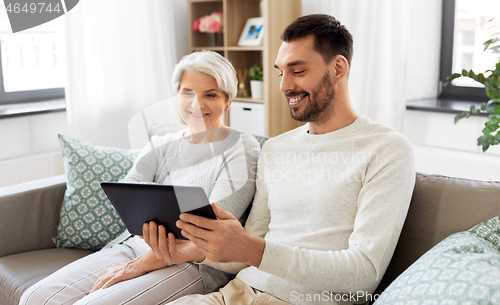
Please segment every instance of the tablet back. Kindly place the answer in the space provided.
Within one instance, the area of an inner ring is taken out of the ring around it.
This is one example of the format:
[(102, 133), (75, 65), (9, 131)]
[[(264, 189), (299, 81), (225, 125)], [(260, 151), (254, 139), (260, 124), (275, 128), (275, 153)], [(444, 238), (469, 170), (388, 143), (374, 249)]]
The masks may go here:
[(165, 226), (167, 232), (172, 232), (176, 238), (185, 239), (181, 234), (179, 229), (175, 226), (180, 214), (185, 212), (213, 219), (216, 219), (205, 193), (203, 189), (199, 187), (152, 184), (121, 183), (115, 182), (101, 182), (101, 186), (130, 233), (137, 235), (142, 235), (142, 228), (144, 223), (151, 221)]

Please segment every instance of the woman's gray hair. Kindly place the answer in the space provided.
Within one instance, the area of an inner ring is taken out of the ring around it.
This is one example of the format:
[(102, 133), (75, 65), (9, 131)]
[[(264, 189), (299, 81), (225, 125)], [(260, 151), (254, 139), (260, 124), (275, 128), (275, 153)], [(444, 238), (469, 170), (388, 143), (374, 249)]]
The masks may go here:
[(237, 94), (237, 85), (238, 81), (236, 75), (235, 69), (229, 61), (218, 53), (211, 51), (204, 50), (185, 55), (175, 67), (173, 74), (172, 81), (173, 88), (176, 93), (179, 90), (180, 82), (185, 71), (192, 71), (204, 73), (214, 77), (220, 90), (221, 90), (226, 94), (228, 101), (234, 99)]

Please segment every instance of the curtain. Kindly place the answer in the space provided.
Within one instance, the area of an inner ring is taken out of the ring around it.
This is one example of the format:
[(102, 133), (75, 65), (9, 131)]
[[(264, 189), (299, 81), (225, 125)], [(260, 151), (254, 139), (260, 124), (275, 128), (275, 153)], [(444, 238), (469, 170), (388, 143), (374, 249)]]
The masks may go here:
[[(128, 121), (137, 113), (148, 106), (172, 96), (171, 75), (179, 56), (179, 43), (186, 44), (185, 39), (180, 37), (176, 39), (174, 1), (156, 0), (141, 1), (137, 0), (86, 0), (79, 2), (75, 8), (66, 14), (67, 78), (66, 94), (67, 112), (71, 137), (90, 142), (95, 145), (129, 148)], [(176, 105), (172, 104), (171, 111), (177, 112)]]
[(357, 112), (398, 131), (402, 131), (407, 99), (419, 99), (437, 96), (438, 85), (441, 20), (441, 1), (431, 0), (410, 1), (404, 0), (302, 0), (302, 14), (323, 13), (332, 15), (348, 28), (354, 38), (354, 53), (349, 80), (349, 89), (352, 102)]

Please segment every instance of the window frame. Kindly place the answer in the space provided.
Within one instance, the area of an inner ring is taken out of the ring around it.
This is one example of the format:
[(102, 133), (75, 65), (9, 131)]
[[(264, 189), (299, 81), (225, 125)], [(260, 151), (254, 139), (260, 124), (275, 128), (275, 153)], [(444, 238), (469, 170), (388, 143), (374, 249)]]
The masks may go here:
[(55, 99), (65, 98), (65, 88), (56, 88), (35, 90), (31, 90), (10, 92), (5, 92), (4, 85), (3, 73), (1, 46), (0, 47), (0, 105), (39, 102)]
[(489, 100), (484, 88), (457, 86), (450, 83), (446, 86), (443, 85), (447, 77), (452, 74), (453, 55), (454, 47), (455, 12), (456, 8), (456, 0), (442, 0), (442, 18), (441, 53), (440, 70), (439, 85), (440, 91), (439, 98), (443, 99), (464, 100), (468, 101), (485, 102)]

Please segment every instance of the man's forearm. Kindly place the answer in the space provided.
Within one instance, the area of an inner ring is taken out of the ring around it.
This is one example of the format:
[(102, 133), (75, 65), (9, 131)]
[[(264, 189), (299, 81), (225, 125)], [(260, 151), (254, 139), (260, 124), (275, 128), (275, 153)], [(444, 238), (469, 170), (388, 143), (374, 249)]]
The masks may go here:
[(247, 255), (243, 256), (242, 262), (248, 265), (250, 265), (258, 268), (260, 266), (264, 252), (265, 246), (266, 245), (265, 240), (259, 237), (248, 235), (248, 239), (246, 243)]

